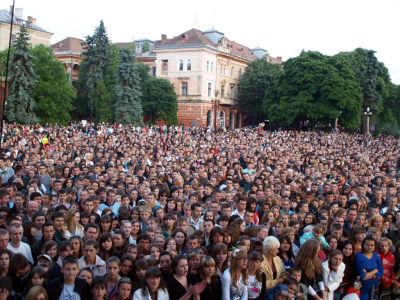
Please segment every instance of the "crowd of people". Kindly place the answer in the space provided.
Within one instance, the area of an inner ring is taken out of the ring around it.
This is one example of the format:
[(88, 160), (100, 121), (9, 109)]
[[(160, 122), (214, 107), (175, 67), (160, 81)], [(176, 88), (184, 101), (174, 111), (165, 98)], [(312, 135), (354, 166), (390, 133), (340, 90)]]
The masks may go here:
[(117, 300), (198, 300), (293, 299), (338, 300), (350, 293), (366, 300), (375, 288), (382, 294), (394, 296), (400, 292), (400, 194), (399, 141), (391, 137), (317, 132), (267, 131), (256, 129), (215, 130), (207, 127), (172, 127), (162, 126), (140, 127), (80, 122), (65, 127), (51, 124), (30, 126), (7, 124), (3, 133), (0, 154), (0, 300), (102, 300), (106, 299)]

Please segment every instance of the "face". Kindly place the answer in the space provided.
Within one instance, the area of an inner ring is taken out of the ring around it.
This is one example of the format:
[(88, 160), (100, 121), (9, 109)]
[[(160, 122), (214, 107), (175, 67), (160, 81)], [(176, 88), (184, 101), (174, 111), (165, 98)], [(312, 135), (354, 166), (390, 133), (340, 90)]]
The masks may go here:
[(106, 266), (107, 271), (107, 275), (114, 278), (117, 277), (120, 270), (120, 269), (119, 265), (115, 262), (108, 262)]
[(364, 245), (364, 251), (367, 253), (371, 253), (375, 251), (375, 245), (374, 241), (366, 241)]
[(385, 254), (389, 252), (389, 246), (388, 242), (384, 241), (386, 242), (380, 242), (379, 244), (379, 248), (380, 252), (384, 253)]
[(123, 236), (122, 238), (121, 234), (114, 234), (114, 243), (116, 247), (121, 247), (123, 245), (124, 241)]
[(88, 283), (90, 285), (92, 281), (93, 277), (92, 279), (92, 274), (87, 271), (82, 271), (80, 275), (79, 274), (79, 278), (85, 279)]
[(156, 247), (152, 247), (150, 250), (150, 255), (156, 260), (154, 261), (158, 261), (159, 259), (160, 252), (158, 248)]
[(347, 244), (343, 249), (343, 252), (344, 256), (348, 257), (349, 256), (353, 253), (353, 248), (351, 244)]
[(121, 283), (118, 289), (118, 297), (120, 300), (124, 300), (129, 298), (132, 289), (132, 285), (128, 283)]
[(157, 290), (158, 286), (159, 288), (161, 278), (159, 277), (148, 277), (150, 278), (145, 278), (145, 280), (150, 290)]
[(187, 276), (188, 272), (188, 261), (185, 259), (183, 259), (179, 261), (175, 269), (176, 274), (179, 276)]
[(95, 259), (98, 252), (98, 249), (95, 249), (93, 245), (86, 245), (84, 248), (84, 254), (87, 259), (91, 260), (91, 261)]
[(73, 263), (67, 263), (62, 269), (62, 273), (64, 274), (64, 278), (68, 278), (68, 281), (74, 281), (79, 271), (79, 268), (77, 264)]
[(2, 254), (0, 257), (0, 268), (4, 270), (5, 268), (6, 270), (9, 266), (10, 258), (8, 254)]
[(175, 240), (171, 240), (173, 239), (169, 240), (166, 247), (168, 248), (175, 249), (176, 251), (177, 246)]
[(124, 276), (128, 276), (131, 272), (133, 269), (133, 264), (132, 262), (128, 260), (124, 260), (122, 264), (121, 265), (120, 270), (121, 268), (121, 272)]
[(175, 239), (177, 243), (177, 244), (182, 245), (184, 243), (185, 237), (183, 233), (179, 232), (178, 231), (175, 235)]
[(140, 280), (144, 279), (144, 278), (146, 271), (147, 270), (141, 269), (137, 269), (135, 273), (136, 273), (137, 278)]
[(164, 255), (160, 257), (160, 263), (161, 269), (163, 269), (165, 271), (169, 270), (171, 265), (171, 260), (169, 256), (168, 255)]

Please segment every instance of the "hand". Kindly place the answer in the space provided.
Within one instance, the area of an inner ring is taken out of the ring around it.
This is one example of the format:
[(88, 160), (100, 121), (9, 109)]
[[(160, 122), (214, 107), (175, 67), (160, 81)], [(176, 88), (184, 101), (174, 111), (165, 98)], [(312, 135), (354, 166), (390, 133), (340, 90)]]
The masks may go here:
[(4, 290), (0, 290), (0, 300), (6, 300), (10, 294), (10, 292), (6, 289), (2, 289)]
[(327, 250), (330, 251), (331, 249), (330, 245), (329, 247), (328, 245)]
[(285, 279), (283, 278), (278, 278), (277, 280), (278, 284), (284, 284), (285, 283)]
[[(197, 285), (191, 286), (189, 288), (189, 292), (193, 295), (202, 293), (207, 286), (207, 283), (208, 282), (204, 281), (200, 283), (195, 284)], [(0, 300), (2, 300), (1, 298)]]
[(303, 297), (303, 294), (299, 292), (300, 293), (298, 293), (295, 295), (299, 298)]

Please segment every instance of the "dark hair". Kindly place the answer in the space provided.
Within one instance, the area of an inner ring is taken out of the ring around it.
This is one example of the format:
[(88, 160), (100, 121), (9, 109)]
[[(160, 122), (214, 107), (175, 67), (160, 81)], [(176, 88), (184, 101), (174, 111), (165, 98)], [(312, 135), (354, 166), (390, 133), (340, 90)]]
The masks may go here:
[(116, 252), (116, 248), (114, 243), (112, 234), (110, 232), (106, 232), (102, 234), (99, 239), (99, 253), (100, 251), (103, 257), (102, 258), (103, 260), (107, 260), (105, 249), (103, 248), (102, 243), (106, 242), (107, 240), (111, 240), (112, 245), (109, 251), (109, 257), (114, 256), (112, 255)]
[[(167, 290), (167, 288), (163, 280), (161, 271), (157, 268), (155, 267), (151, 267), (149, 268), (148, 268), (145, 274), (145, 277), (146, 279), (151, 278), (160, 278), (160, 283), (157, 289), (161, 289), (166, 292)], [(147, 284), (145, 280), (142, 280), (140, 284), (140, 288), (142, 288), (142, 295), (145, 296), (146, 296), (148, 292)]]
[(175, 268), (176, 268), (181, 260), (187, 260), (187, 259), (186, 255), (182, 254), (177, 254), (179, 255), (176, 255), (173, 259), (171, 263), (171, 269), (173, 274), (177, 273), (176, 272)]
[(91, 288), (92, 289), (96, 287), (96, 286), (100, 286), (105, 288), (106, 290), (107, 286), (107, 281), (105, 277), (103, 276), (95, 276), (92, 281), (90, 286)]
[[(248, 261), (258, 261), (262, 262), (263, 261), (263, 257), (256, 251), (252, 251), (248, 253)], [(260, 282), (262, 282), (262, 274), (260, 270), (258, 270), (260, 269), (256, 270), (256, 279)]]
[(363, 240), (361, 248), (361, 252), (364, 253), (364, 247), (366, 243), (366, 242), (371, 241), (373, 241), (375, 246), (375, 252), (377, 249), (377, 242), (374, 237), (370, 236), (368, 236)]
[(47, 284), (47, 275), (45, 271), (42, 267), (36, 266), (38, 267), (33, 268), (29, 275), (29, 278), (28, 283), (29, 289), (33, 287), (32, 284), (32, 278), (37, 274), (40, 278), (44, 278), (43, 287), (46, 288)]
[(135, 282), (139, 282), (139, 279), (137, 278), (136, 271), (140, 269), (143, 270), (147, 270), (149, 267), (149, 265), (145, 259), (140, 259), (136, 261), (134, 265), (134, 278)]
[(34, 226), (35, 228), (35, 223), (31, 221), (25, 221), (27, 222), (23, 222), (22, 226), (24, 231), (23, 232), (23, 237), (24, 235), (27, 239), (29, 245), (31, 246), (36, 243), (36, 237), (31, 234), (31, 230)]
[(9, 292), (11, 292), (12, 288), (12, 281), (10, 277), (8, 276), (0, 276), (0, 289), (2, 290), (4, 289), (8, 291)]
[(9, 265), (9, 271), (11, 271), (13, 273), (23, 270), (29, 265), (29, 263), (27, 259), (23, 254), (19, 253), (18, 253), (16, 254), (15, 254), (11, 257)]
[(66, 264), (76, 264), (78, 267), (79, 265), (78, 259), (74, 256), (72, 255), (67, 255), (69, 256), (64, 257), (62, 261), (62, 267), (64, 268)]

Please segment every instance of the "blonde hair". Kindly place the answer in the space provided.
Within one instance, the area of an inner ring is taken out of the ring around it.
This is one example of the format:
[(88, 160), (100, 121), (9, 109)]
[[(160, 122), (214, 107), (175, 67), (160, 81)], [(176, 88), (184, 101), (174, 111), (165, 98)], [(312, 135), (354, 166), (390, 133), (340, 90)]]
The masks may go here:
[(80, 213), (78, 209), (69, 209), (67, 212), (65, 219), (65, 225), (69, 232), (72, 234), (74, 230), (75, 225), (78, 231), (83, 231), (83, 229), (82, 225), (78, 224), (74, 225), (73, 223), (73, 219), (76, 213)]

